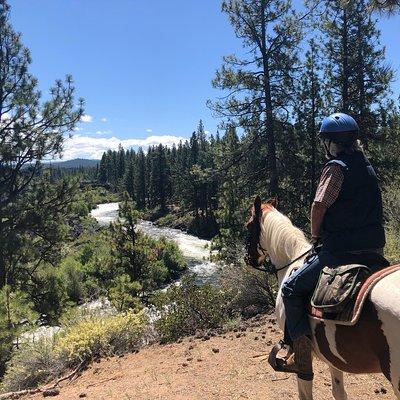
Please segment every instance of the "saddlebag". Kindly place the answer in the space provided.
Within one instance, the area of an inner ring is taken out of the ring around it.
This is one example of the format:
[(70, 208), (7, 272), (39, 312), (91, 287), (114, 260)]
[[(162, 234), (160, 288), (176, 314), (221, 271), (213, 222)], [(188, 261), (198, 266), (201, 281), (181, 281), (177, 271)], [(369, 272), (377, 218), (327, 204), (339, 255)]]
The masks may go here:
[(352, 264), (334, 267), (326, 267), (321, 271), (318, 283), (311, 300), (311, 306), (322, 312), (323, 318), (341, 320), (345, 321), (351, 318), (355, 301), (358, 293), (362, 285), (371, 273), (371, 271), (367, 266), (358, 264)]

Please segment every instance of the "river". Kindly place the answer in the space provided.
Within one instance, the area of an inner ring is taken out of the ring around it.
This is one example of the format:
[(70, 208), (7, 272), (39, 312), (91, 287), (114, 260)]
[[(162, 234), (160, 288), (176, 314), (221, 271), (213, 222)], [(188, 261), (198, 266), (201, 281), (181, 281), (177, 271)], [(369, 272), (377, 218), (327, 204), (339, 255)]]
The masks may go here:
[[(181, 230), (157, 226), (151, 222), (141, 220), (138, 224), (138, 229), (152, 237), (157, 238), (164, 237), (176, 243), (187, 261), (190, 272), (193, 272), (196, 276), (196, 281), (198, 284), (215, 283), (218, 271), (218, 266), (214, 263), (210, 261), (210, 248), (211, 242), (186, 233)], [(100, 204), (96, 208), (91, 211), (91, 216), (95, 218), (101, 226), (105, 226), (118, 219), (118, 203), (106, 203)]]
[[(204, 240), (177, 229), (159, 227), (148, 221), (141, 220), (138, 224), (138, 229), (155, 238), (165, 237), (170, 240), (174, 241), (182, 252), (188, 264), (189, 271), (194, 273), (196, 277), (196, 283), (201, 285), (207, 283), (216, 283), (218, 271), (218, 266), (209, 260), (210, 256), (210, 241)], [(118, 203), (107, 203), (99, 205), (91, 211), (91, 216), (95, 218), (101, 226), (106, 226), (118, 219)], [(36, 341), (41, 337), (51, 337), (61, 329), (57, 326), (42, 326), (32, 331), (24, 333), (19, 337), (15, 344), (25, 342), (31, 342)], [(104, 314), (115, 311), (107, 299), (101, 299), (79, 306), (88, 310), (95, 310)]]

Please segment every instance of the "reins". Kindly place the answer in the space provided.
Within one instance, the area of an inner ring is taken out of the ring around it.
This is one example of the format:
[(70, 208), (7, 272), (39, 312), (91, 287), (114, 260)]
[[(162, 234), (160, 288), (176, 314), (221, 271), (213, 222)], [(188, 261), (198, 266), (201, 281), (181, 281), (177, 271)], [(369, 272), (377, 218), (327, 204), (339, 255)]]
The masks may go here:
[[(268, 268), (264, 268), (252, 265), (251, 265), (253, 268), (263, 272), (269, 273), (273, 272), (276, 273), (287, 268), (311, 252), (315, 250), (313, 245), (311, 248), (293, 260), (283, 266), (279, 268), (276, 268), (272, 263), (268, 263), (273, 267)], [(266, 254), (266, 251), (260, 246), (259, 246), (263, 253)]]

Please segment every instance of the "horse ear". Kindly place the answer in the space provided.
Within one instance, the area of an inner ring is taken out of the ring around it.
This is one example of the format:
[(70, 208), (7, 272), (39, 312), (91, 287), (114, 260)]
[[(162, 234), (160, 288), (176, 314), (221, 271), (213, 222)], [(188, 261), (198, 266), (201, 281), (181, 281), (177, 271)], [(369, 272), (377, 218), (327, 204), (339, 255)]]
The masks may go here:
[(278, 200), (277, 197), (274, 197), (270, 199), (266, 202), (275, 208), (277, 208), (278, 204)]
[(258, 195), (257, 195), (254, 201), (254, 209), (257, 213), (258, 212), (261, 210), (261, 203), (262, 205), (261, 197)]

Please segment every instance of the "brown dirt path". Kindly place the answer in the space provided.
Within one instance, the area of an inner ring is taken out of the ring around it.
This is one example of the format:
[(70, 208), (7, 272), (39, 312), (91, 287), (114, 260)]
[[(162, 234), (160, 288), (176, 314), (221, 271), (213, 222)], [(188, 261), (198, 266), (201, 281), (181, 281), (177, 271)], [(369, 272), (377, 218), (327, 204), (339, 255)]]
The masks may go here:
[[(153, 345), (143, 349), (139, 353), (106, 359), (92, 365), (73, 381), (62, 385), (60, 393), (55, 399), (75, 400), (81, 398), (101, 400), (231, 400), (241, 399), (262, 400), (276, 400), (297, 399), (296, 381), (294, 377), (284, 374), (276, 374), (261, 357), (254, 357), (270, 350), (271, 346), (280, 337), (275, 325), (265, 317), (244, 331), (231, 332), (204, 339), (188, 338), (179, 343), (167, 345)], [(346, 375), (346, 386), (350, 400), (372, 400), (395, 399), (389, 383), (380, 375)], [(332, 399), (330, 381), (328, 368), (318, 360), (315, 364), (315, 400), (325, 400)], [(43, 399), (42, 394), (24, 397), (33, 400)]]

